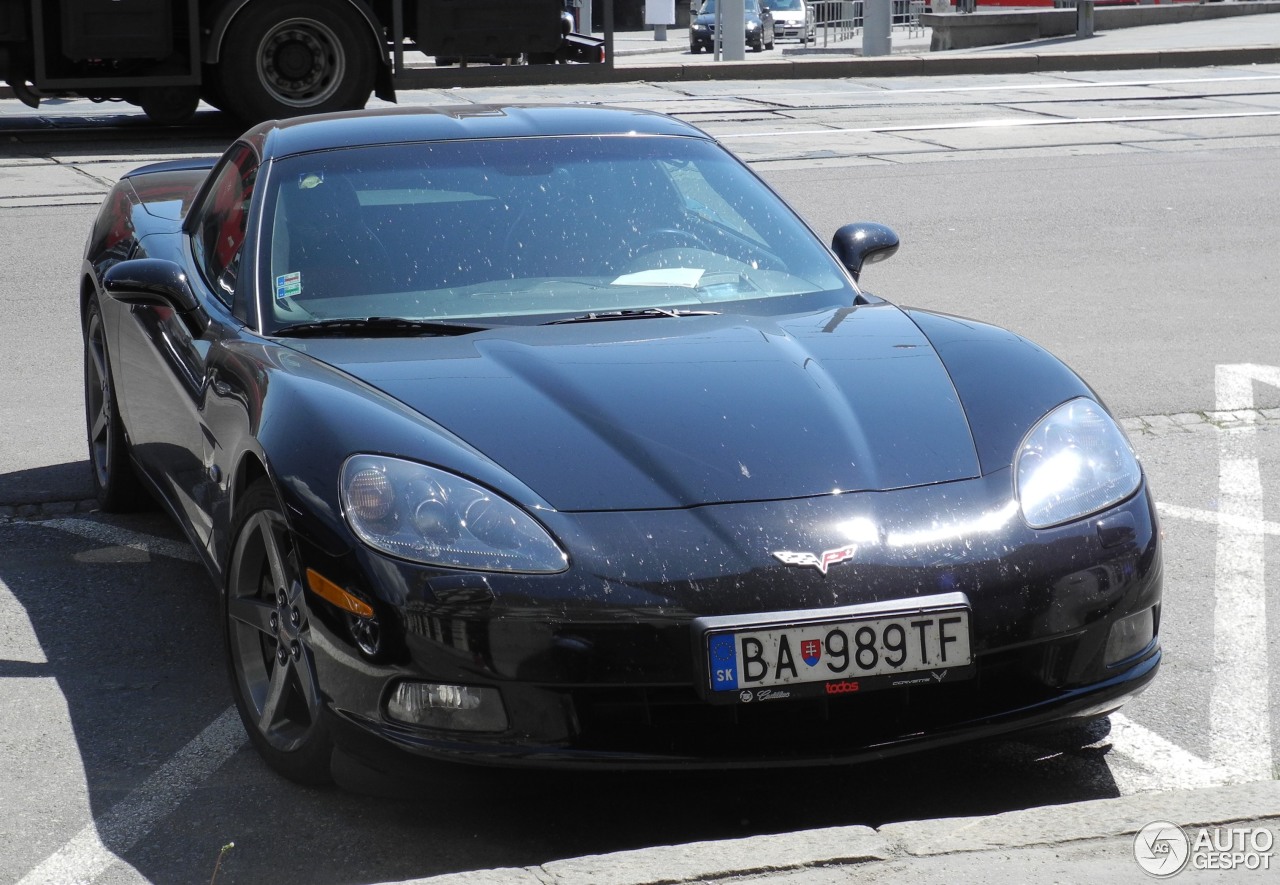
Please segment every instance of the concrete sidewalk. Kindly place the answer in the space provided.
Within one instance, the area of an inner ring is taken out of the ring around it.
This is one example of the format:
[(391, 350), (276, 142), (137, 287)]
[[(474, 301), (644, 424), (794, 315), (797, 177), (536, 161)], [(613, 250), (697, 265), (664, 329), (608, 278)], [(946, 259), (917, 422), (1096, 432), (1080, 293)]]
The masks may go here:
[[(877, 828), (850, 826), (748, 838), (658, 847), (554, 861), (536, 867), (484, 870), (420, 879), (401, 885), (676, 885), (733, 881), (734, 885), (819, 885), (910, 882), (914, 885), (991, 885), (995, 883), (1121, 885), (1149, 880), (1136, 855), (1151, 863), (1169, 863), (1157, 849), (1155, 858), (1145, 852), (1152, 823), (1175, 824), (1185, 836), (1185, 869), (1178, 882), (1270, 882), (1280, 865), (1280, 783), (1272, 781), (1173, 793), (1147, 794), (1028, 809), (990, 816), (893, 823)], [(1244, 844), (1243, 852), (1206, 850), (1204, 844), (1225, 844), (1230, 837)], [(1250, 842), (1266, 849), (1249, 853)], [(1218, 869), (1233, 862), (1238, 869)]]

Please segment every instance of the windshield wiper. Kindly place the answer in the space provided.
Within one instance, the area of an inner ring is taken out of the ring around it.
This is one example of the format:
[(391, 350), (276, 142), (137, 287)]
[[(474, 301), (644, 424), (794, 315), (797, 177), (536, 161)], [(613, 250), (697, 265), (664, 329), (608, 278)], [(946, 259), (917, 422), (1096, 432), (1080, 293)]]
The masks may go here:
[(321, 320), (287, 325), (275, 331), (275, 336), (285, 337), (334, 336), (366, 337), (453, 336), (486, 331), (488, 327), (438, 321), (417, 320), (393, 317), (349, 318)]
[(707, 316), (720, 315), (720, 311), (652, 307), (647, 308), (592, 312), (572, 317), (549, 321), (543, 325), (653, 318), (674, 318), (694, 316)]

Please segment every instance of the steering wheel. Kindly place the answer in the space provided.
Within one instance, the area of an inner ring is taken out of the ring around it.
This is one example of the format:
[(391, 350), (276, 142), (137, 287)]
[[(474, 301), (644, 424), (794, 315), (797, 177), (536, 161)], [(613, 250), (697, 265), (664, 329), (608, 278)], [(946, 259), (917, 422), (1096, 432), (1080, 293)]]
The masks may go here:
[(714, 251), (703, 239), (693, 232), (676, 228), (663, 228), (647, 229), (628, 236), (626, 245), (616, 253), (615, 266), (630, 267), (642, 262), (646, 256), (668, 250), (689, 249), (696, 249), (709, 252)]

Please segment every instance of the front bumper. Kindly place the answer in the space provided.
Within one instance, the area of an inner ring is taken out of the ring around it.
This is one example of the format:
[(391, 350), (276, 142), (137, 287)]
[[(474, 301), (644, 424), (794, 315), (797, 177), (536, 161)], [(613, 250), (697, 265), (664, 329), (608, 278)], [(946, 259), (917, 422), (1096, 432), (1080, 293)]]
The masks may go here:
[(794, 39), (806, 41), (813, 38), (815, 34), (814, 29), (806, 27), (802, 22), (783, 22), (775, 19), (774, 26), (774, 39)]
[[(1158, 525), (1147, 490), (1103, 513), (1053, 530), (1031, 531), (1008, 504), (1008, 476), (1003, 475), (942, 486), (794, 501), (631, 514), (553, 514), (547, 525), (577, 556), (568, 572), (542, 577), (444, 573), (359, 552), (331, 561), (312, 549), (313, 567), (346, 577), (345, 585), (377, 597), (386, 634), (396, 641), (380, 661), (356, 652), (337, 618), (314, 617), (319, 675), (346, 749), (379, 765), (376, 756), (416, 755), (492, 764), (715, 767), (811, 764), (869, 759), (1107, 714), (1146, 687), (1158, 669), (1161, 572)], [(923, 596), (943, 591), (962, 591), (970, 599), (975, 675), (966, 680), (752, 704), (710, 705), (698, 693), (707, 667), (691, 625), (695, 617), (837, 606)], [(386, 698), (401, 678), (498, 688), (509, 727), (496, 734), (432, 731), (395, 722), (385, 714)], [(769, 551), (830, 549), (850, 523), (878, 526), (878, 537), (826, 572), (780, 564)], [(1118, 662), (1105, 660), (1113, 623), (1150, 608), (1155, 632), (1146, 646)]]
[[(701, 50), (714, 51), (715, 38), (714, 27), (704, 31), (690, 31), (690, 49), (694, 52)], [(760, 45), (765, 38), (762, 29), (746, 30), (745, 35), (745, 45), (752, 47)]]

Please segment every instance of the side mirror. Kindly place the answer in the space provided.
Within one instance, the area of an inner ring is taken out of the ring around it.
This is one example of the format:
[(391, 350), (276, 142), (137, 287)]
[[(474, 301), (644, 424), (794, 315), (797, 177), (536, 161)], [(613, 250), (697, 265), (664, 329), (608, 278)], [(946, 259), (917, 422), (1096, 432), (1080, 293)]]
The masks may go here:
[(832, 250), (853, 277), (858, 280), (864, 265), (884, 260), (896, 253), (900, 244), (899, 238), (893, 230), (884, 225), (868, 222), (857, 222), (841, 226), (834, 235), (831, 246)]
[(173, 309), (196, 337), (204, 333), (210, 322), (208, 315), (192, 291), (184, 271), (177, 263), (163, 259), (144, 258), (120, 262), (107, 270), (103, 277), (103, 289), (112, 298), (125, 304), (167, 307)]

